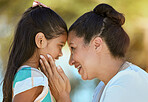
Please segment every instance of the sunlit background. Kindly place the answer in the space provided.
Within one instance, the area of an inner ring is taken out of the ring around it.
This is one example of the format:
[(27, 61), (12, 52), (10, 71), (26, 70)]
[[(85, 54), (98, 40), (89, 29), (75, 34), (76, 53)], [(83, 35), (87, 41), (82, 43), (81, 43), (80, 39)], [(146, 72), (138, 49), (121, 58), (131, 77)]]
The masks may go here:
[[(77, 18), (83, 14), (88, 11), (91, 11), (97, 4), (102, 3), (107, 3), (113, 6), (117, 11), (121, 12), (125, 15), (126, 21), (123, 27), (130, 37), (131, 41), (131, 42), (129, 50), (127, 54), (127, 60), (128, 60), (137, 65), (148, 72), (148, 18), (148, 0), (95, 0), (38, 0), (41, 2), (47, 5), (48, 6), (60, 15), (66, 22), (68, 26), (69, 27)], [(0, 82), (2, 81), (5, 70), (8, 57), (9, 53), (9, 48), (12, 41), (15, 28), (15, 27), (21, 16), (24, 11), (32, 5), (33, 0), (0, 0)], [(83, 81), (75, 68), (68, 65), (68, 63), (70, 52), (67, 45), (66, 45), (63, 50), (63, 57), (60, 58), (56, 63), (57, 65), (61, 65), (70, 80), (72, 88), (71, 95), (72, 102), (91, 102), (93, 95), (94, 90), (99, 81), (97, 79), (89, 81)], [(0, 85), (0, 102), (2, 101), (2, 85)]]

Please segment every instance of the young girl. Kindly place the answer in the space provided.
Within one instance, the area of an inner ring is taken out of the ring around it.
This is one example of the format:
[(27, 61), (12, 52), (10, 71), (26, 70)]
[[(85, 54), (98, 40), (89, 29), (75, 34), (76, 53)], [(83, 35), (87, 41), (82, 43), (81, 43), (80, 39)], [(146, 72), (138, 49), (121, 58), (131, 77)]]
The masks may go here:
[(67, 27), (65, 23), (61, 17), (52, 10), (44, 5), (40, 3), (35, 1), (32, 8), (31, 6), (23, 15), (20, 21), (19, 22), (15, 33), (14, 40), (12, 44), (11, 52), (9, 58), (3, 84), (3, 102), (34, 102), (50, 102), (52, 101), (50, 91), (48, 85), (48, 80), (46, 76), (38, 69), (39, 67), (39, 63), (40, 55), (47, 56), (45, 55), (50, 54), (54, 59), (58, 59), (62, 54), (61, 50), (65, 43), (67, 38)]

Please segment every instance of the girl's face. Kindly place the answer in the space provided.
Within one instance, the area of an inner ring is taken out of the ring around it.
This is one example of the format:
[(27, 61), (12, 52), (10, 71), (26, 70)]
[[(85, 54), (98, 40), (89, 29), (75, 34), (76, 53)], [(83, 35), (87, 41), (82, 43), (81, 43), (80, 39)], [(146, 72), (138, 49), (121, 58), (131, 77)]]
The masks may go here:
[(59, 57), (63, 55), (62, 53), (62, 49), (66, 42), (67, 38), (67, 33), (63, 33), (65, 34), (61, 34), (60, 36), (46, 41), (48, 43), (44, 45), (46, 45), (44, 48), (40, 49), (40, 54), (45, 56), (45, 58), (47, 58), (47, 54), (50, 54), (53, 58), (54, 59), (59, 59)]
[(68, 40), (68, 44), (70, 48), (71, 52), (71, 57), (70, 55), (69, 63), (70, 65), (74, 65), (75, 67), (76, 68), (77, 68), (79, 73), (81, 76), (83, 80), (90, 80), (96, 77), (95, 74), (96, 76), (96, 68), (98, 67), (97, 64), (98, 60), (96, 56), (97, 56), (93, 46), (92, 44), (88, 44), (88, 45), (84, 43), (83, 37), (78, 37), (74, 34), (76, 33), (72, 31), (69, 33)]

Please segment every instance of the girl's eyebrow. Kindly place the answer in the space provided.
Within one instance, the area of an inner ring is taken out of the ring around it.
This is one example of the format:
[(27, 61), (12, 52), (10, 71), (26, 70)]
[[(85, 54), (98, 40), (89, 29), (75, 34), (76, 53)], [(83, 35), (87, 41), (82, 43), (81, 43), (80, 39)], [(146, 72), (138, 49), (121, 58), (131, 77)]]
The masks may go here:
[(65, 44), (65, 42), (61, 42), (59, 43)]

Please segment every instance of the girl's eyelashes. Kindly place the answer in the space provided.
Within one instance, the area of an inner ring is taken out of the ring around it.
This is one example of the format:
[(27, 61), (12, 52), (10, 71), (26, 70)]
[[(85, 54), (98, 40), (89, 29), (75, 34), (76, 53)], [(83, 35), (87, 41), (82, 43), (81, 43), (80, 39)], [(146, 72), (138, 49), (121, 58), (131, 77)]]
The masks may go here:
[(65, 46), (62, 44), (58, 45), (62, 48)]

